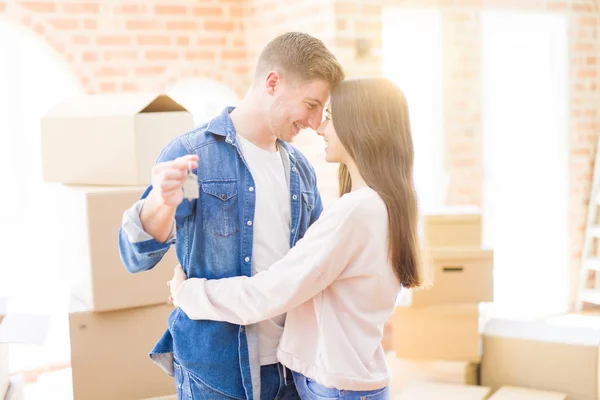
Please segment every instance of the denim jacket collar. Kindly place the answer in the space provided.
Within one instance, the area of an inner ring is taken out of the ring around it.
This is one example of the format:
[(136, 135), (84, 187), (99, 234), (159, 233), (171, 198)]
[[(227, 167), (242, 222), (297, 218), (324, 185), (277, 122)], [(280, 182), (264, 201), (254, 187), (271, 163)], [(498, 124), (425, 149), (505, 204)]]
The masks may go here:
[[(229, 114), (236, 108), (234, 107), (226, 107), (221, 114), (209, 122), (205, 130), (215, 135), (225, 137), (225, 141), (238, 147), (237, 140), (237, 133)], [(283, 140), (277, 139), (278, 145), (282, 146), (289, 156), (292, 165), (296, 163), (296, 159), (294, 155), (294, 148)]]

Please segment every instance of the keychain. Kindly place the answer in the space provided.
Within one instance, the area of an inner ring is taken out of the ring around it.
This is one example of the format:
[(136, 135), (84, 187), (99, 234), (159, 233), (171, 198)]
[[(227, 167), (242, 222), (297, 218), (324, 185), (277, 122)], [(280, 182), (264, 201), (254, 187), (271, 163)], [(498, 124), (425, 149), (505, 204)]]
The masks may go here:
[(197, 175), (192, 172), (191, 166), (191, 162), (188, 162), (188, 168), (187, 175), (183, 187), (183, 197), (189, 201), (191, 201), (194, 199), (198, 199), (199, 195), (199, 188), (198, 179)]

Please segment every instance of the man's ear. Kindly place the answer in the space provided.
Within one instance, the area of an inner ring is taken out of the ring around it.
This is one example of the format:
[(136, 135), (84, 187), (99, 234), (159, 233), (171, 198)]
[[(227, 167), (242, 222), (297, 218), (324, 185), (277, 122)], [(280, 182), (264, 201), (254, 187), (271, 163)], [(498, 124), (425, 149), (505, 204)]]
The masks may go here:
[(282, 79), (280, 73), (276, 71), (271, 71), (267, 74), (265, 82), (265, 87), (269, 95), (274, 95), (275, 92)]

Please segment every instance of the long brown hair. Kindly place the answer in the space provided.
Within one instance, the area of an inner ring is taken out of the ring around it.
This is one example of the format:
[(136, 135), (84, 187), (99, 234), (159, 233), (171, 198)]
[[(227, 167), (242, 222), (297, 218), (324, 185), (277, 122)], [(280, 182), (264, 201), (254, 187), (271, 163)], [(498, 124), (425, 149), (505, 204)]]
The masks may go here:
[[(378, 193), (386, 205), (388, 216), (389, 234), (388, 245), (391, 261), (396, 275), (403, 286), (407, 288), (419, 287), (423, 282), (419, 242), (417, 229), (418, 219), (418, 211), (417, 198), (413, 180), (414, 151), (410, 126), (408, 107), (404, 94), (395, 84), (385, 78), (372, 78), (342, 81), (331, 93), (331, 106), (332, 121), (341, 143), (355, 162), (360, 173), (366, 184)], [(340, 195), (350, 192), (352, 185), (351, 178), (346, 166), (341, 164), (339, 170), (339, 183)]]

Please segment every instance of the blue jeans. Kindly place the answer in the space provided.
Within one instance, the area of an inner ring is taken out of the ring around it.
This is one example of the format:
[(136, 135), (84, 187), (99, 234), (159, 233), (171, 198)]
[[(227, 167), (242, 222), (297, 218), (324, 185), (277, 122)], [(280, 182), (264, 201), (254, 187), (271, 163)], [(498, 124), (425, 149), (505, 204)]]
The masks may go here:
[[(291, 399), (299, 400), (300, 398), (296, 389), (292, 372), (281, 364), (277, 363), (261, 367), (261, 400), (293, 400)], [(286, 372), (284, 377), (284, 368)]]
[(370, 391), (361, 391), (341, 390), (334, 388), (329, 388), (321, 385), (312, 379), (305, 376), (297, 372), (293, 372), (293, 375), (297, 390), (302, 400), (326, 400), (333, 399), (356, 400), (390, 400), (390, 395), (389, 388), (387, 387)]
[[(282, 365), (278, 363), (261, 367), (261, 400), (299, 400), (300, 398), (296, 390), (291, 370), (287, 369), (285, 379)], [(201, 379), (175, 362), (174, 365), (177, 394), (179, 400), (217, 400), (221, 399), (236, 400), (245, 400), (245, 397), (235, 397), (222, 393), (217, 389), (208, 385)]]

